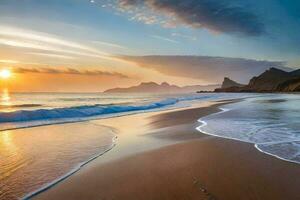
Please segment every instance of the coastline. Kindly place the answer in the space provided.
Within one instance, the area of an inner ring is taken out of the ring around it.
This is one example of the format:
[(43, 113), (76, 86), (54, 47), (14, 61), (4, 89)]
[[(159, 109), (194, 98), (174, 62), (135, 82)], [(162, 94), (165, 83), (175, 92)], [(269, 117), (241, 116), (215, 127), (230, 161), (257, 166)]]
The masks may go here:
[[(118, 127), (113, 127), (118, 130), (119, 141), (117, 146), (107, 153), (95, 159), (75, 174), (38, 195), (32, 195), (33, 199), (164, 199), (242, 199), (265, 199), (269, 198), (280, 199), (286, 195), (290, 195), (288, 199), (298, 199), (297, 188), (300, 181), (294, 180), (292, 174), (300, 172), (299, 165), (283, 161), (262, 153), (255, 149), (253, 145), (226, 139), (209, 136), (196, 130), (199, 125), (197, 119), (219, 111), (218, 107), (223, 103), (216, 103), (211, 105), (203, 105), (199, 107), (187, 108), (177, 110), (148, 113), (120, 117), (111, 119), (97, 120), (92, 122), (100, 125), (113, 126), (118, 120)], [(193, 178), (182, 172), (186, 168), (191, 169)], [(131, 122), (130, 127), (121, 127), (126, 123)], [(247, 186), (248, 180), (252, 180), (251, 187)], [(284, 182), (292, 183), (288, 189)], [(277, 182), (271, 180), (278, 175)], [(230, 177), (234, 178), (233, 182), (226, 179)], [(285, 168), (285, 173), (277, 170)], [(268, 187), (269, 191), (261, 190)], [(123, 142), (129, 136), (129, 141)], [(155, 197), (160, 193), (165, 195)], [(165, 180), (164, 176), (168, 177), (169, 180)], [(172, 178), (176, 180), (169, 182)]]

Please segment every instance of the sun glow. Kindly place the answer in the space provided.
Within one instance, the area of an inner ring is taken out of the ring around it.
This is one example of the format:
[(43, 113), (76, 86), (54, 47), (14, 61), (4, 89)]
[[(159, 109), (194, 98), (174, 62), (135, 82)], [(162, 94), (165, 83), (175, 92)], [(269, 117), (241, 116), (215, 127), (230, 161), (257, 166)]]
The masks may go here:
[(0, 78), (5, 79), (7, 79), (11, 77), (11, 71), (7, 69), (2, 69), (0, 72)]

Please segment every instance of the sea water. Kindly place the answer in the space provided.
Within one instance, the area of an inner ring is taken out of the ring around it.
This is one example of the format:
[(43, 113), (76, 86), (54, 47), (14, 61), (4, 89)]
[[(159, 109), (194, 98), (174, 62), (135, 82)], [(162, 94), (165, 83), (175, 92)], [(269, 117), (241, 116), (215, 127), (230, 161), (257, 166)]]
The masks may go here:
[(197, 128), (202, 132), (212, 135), (246, 142), (254, 144), (256, 148), (262, 152), (276, 157), (285, 160), (293, 162), (300, 163), (300, 94), (270, 94), (253, 98), (248, 98), (240, 102), (226, 105), (221, 107), (221, 112), (204, 117), (198, 120), (203, 124)]

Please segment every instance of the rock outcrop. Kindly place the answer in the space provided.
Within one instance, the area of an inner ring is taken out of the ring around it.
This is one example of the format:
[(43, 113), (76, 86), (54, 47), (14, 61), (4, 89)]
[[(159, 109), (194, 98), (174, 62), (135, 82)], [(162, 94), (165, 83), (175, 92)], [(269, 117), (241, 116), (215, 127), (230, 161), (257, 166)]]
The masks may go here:
[(226, 88), (237, 87), (241, 87), (245, 86), (245, 85), (238, 83), (234, 81), (227, 77), (225, 77), (222, 84), (221, 88), (225, 89)]
[(251, 79), (248, 85), (244, 86), (235, 86), (224, 88), (219, 88), (214, 91), (217, 92), (296, 92), (300, 91), (300, 70), (296, 70), (291, 72), (287, 72), (276, 68), (270, 68), (270, 69), (266, 71), (260, 75)]

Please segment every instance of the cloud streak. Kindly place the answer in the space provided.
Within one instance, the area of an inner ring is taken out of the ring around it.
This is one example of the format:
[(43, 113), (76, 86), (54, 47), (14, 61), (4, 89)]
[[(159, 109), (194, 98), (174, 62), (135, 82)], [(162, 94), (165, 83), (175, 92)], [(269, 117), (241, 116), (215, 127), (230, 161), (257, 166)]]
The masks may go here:
[(171, 35), (174, 37), (175, 37), (191, 40), (196, 41), (197, 39), (197, 37), (189, 35), (179, 33), (175, 32), (174, 31)]
[(151, 35), (150, 37), (160, 40), (169, 42), (174, 43), (180, 43), (178, 41), (164, 37), (156, 35)]
[(13, 47), (22, 48), (39, 50), (53, 52), (59, 53), (70, 54), (78, 56), (82, 56), (89, 57), (105, 59), (110, 60), (114, 60), (116, 59), (111, 56), (110, 56), (83, 51), (79, 51), (75, 49), (71, 49), (63, 48), (58, 46), (52, 45), (46, 44), (48, 43), (43, 43), (31, 41), (24, 41), (16, 39), (0, 38), (0, 44)]
[[(134, 15), (138, 15), (139, 21), (149, 21), (148, 18), (154, 15), (145, 14), (143, 15), (145, 8), (155, 13), (164, 15), (167, 19), (167, 21), (163, 23), (167, 26), (182, 24), (196, 28), (205, 28), (215, 32), (223, 33), (236, 34), (247, 36), (257, 36), (261, 35), (265, 32), (265, 28), (262, 22), (255, 14), (245, 7), (240, 5), (236, 5), (229, 1), (219, 0), (187, 0), (183, 1), (179, 0), (118, 0), (118, 5), (121, 11), (133, 12), (134, 8), (140, 8), (140, 12), (138, 9)], [(152, 18), (151, 22), (155, 23), (158, 18)]]
[[(0, 25), (0, 45), (3, 45), (18, 48), (23, 48), (40, 51), (38, 52), (41, 53), (41, 56), (45, 56), (47, 54), (65, 54), (61, 56), (71, 57), (73, 56), (82, 57), (88, 57), (102, 59), (106, 60), (119, 61), (113, 55), (99, 50), (95, 48), (79, 43), (63, 39), (56, 36), (45, 33), (32, 31), (30, 30), (22, 29)], [(104, 44), (116, 47), (117, 45), (105, 42)], [(122, 46), (118, 46), (120, 48)]]
[(112, 43), (100, 41), (92, 41), (92, 43), (106, 46), (111, 47), (122, 49), (129, 49), (127, 47), (120, 45)]
[(90, 47), (80, 44), (70, 41), (64, 40), (48, 34), (39, 32), (35, 32), (27, 30), (16, 28), (14, 27), (0, 26), (0, 35), (23, 39), (26, 39), (32, 41), (45, 42), (43, 43), (52, 44), (58, 46), (62, 46), (70, 48), (79, 49), (90, 52), (94, 53), (108, 56), (109, 54), (106, 53)]
[(14, 64), (16, 64), (20, 62), (15, 60), (14, 60), (0, 59), (0, 63)]
[(56, 54), (42, 53), (29, 52), (28, 54), (27, 52), (27, 54), (39, 56), (49, 57), (53, 58), (66, 59), (75, 59), (75, 57), (63, 55)]
[(13, 69), (14, 74), (15, 73), (23, 74), (28, 73), (47, 74), (61, 74), (76, 75), (95, 76), (112, 76), (120, 78), (129, 78), (128, 76), (121, 73), (114, 72), (110, 72), (98, 70), (79, 70), (71, 68), (58, 69), (52, 68), (45, 68), (47, 67), (39, 68), (29, 68), (21, 67), (17, 67)]

